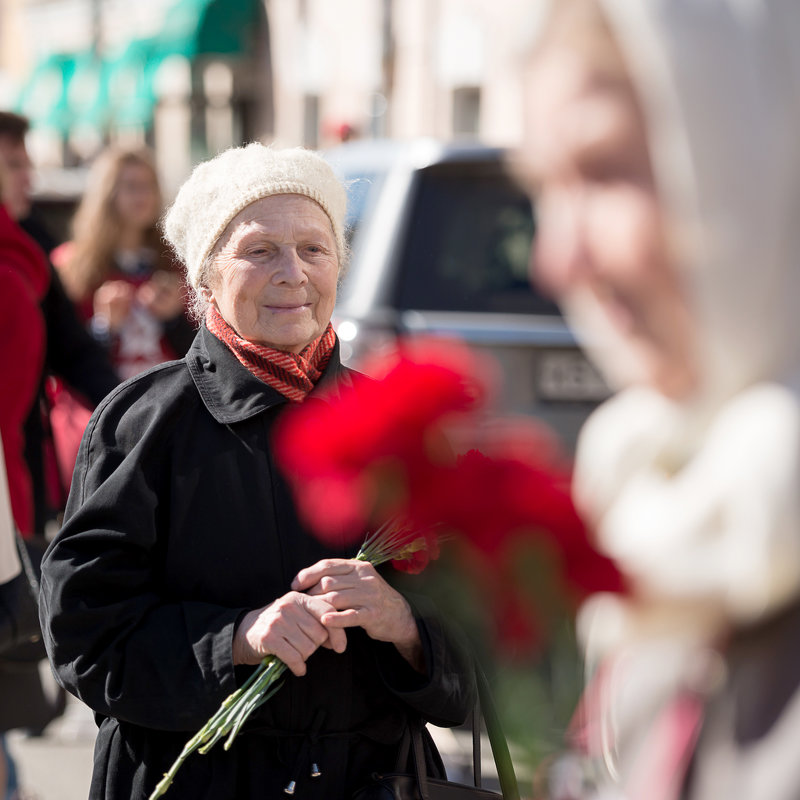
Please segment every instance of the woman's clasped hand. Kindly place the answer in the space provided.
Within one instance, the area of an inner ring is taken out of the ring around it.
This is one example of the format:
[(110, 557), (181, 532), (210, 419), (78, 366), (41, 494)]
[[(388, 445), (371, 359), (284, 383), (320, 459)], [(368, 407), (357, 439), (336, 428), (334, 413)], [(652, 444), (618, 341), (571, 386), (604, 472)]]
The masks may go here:
[(349, 559), (326, 559), (300, 571), (292, 582), (292, 590), (263, 608), (248, 612), (238, 627), (234, 640), (234, 664), (257, 664), (267, 655), (277, 656), (297, 677), (307, 674), (306, 660), (321, 646), (339, 653), (344, 652), (347, 644), (345, 629), (357, 626), (363, 628), (370, 638), (394, 644), (405, 659), (421, 672), (422, 666), (419, 636), (408, 601), (384, 580), (372, 564)]
[(306, 661), (321, 645), (342, 653), (346, 647), (346, 636), (341, 629), (326, 627), (320, 620), (324, 615), (335, 612), (335, 608), (323, 598), (315, 597), (292, 590), (263, 608), (248, 612), (238, 627), (234, 641), (234, 664), (258, 664), (265, 656), (275, 655), (297, 676), (306, 675)]
[(300, 571), (292, 584), (293, 588), (325, 600), (333, 606), (334, 611), (325, 614), (320, 621), (330, 629), (345, 628), (358, 626), (364, 629), (370, 638), (393, 644), (408, 662), (418, 670), (422, 671), (419, 634), (408, 601), (396, 590), (389, 585), (372, 564), (364, 561), (337, 559), (327, 559)]

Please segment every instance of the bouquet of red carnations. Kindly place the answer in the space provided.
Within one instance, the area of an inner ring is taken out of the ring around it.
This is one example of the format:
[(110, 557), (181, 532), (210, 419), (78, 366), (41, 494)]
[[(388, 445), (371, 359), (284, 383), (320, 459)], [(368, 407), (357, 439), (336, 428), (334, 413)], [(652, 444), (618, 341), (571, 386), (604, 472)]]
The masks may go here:
[[(511, 634), (524, 615), (531, 618), (530, 604), (513, 569), (521, 545), (534, 543), (556, 569), (567, 604), (575, 606), (592, 591), (623, 591), (622, 579), (611, 561), (596, 551), (572, 503), (569, 489), (570, 468), (553, 433), (531, 418), (502, 419), (491, 413), (492, 388), (497, 382), (495, 365), (461, 344), (436, 340), (407, 341), (394, 353), (364, 366), (372, 377), (337, 391), (323, 403), (308, 403), (287, 414), (275, 440), (277, 454), (291, 480), (302, 517), (319, 538), (336, 545), (357, 544), (358, 531), (384, 525), (387, 520), (399, 520), (406, 531), (436, 531), (439, 538), (451, 539), (461, 554), (461, 564), (470, 570), (467, 578), (480, 583), (491, 603), (504, 611), (497, 620)], [(438, 546), (432, 536), (412, 560), (421, 570)]]

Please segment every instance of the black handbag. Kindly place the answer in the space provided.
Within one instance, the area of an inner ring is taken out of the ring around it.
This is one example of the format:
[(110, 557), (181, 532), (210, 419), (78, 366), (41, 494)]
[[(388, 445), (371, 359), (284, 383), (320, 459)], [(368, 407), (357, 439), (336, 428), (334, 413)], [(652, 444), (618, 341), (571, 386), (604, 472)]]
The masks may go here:
[(15, 533), (16, 545), (22, 568), (20, 574), (0, 586), (0, 658), (18, 661), (37, 661), (46, 657), (41, 635), (38, 611), (38, 602), (40, 566), (44, 548), (35, 542), (23, 540), (19, 533)]
[[(421, 720), (412, 721), (404, 734), (398, 758), (398, 765), (408, 764), (408, 752), (410, 747), (415, 771), (411, 774), (398, 772), (385, 774), (374, 774), (371, 782), (354, 794), (352, 800), (499, 800), (519, 800), (519, 791), (509, 751), (489, 689), (487, 681), (481, 669), (476, 665), (478, 696), (472, 715), (472, 766), (473, 784), (469, 785), (428, 777), (423, 746), (422, 732), (423, 724)], [(481, 787), (481, 769), (480, 742), (481, 716), (484, 721), (500, 783), (501, 794)]]
[(16, 533), (16, 544), (22, 568), (20, 575), (0, 586), (0, 662), (0, 732), (22, 727), (32, 731), (41, 731), (54, 719), (63, 713), (66, 703), (66, 693), (55, 681), (46, 662), (47, 657), (42, 638), (38, 612), (38, 600), (42, 558), (46, 545), (41, 539), (25, 540)]

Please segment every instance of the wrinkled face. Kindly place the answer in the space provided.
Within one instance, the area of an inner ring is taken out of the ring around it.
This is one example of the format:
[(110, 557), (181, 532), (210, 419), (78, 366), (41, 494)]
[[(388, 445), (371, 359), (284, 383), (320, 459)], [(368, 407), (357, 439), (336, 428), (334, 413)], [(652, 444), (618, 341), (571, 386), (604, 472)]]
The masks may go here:
[(31, 179), (32, 165), (24, 142), (18, 142), (6, 136), (0, 136), (0, 159), (3, 163), (4, 168), (3, 181), (3, 195), (2, 200), (11, 217), (17, 220), (23, 219), (29, 214), (31, 206), (30, 198), (32, 178)]
[(692, 327), (688, 306), (678, 274), (669, 257), (662, 214), (649, 156), (644, 119), (629, 81), (605, 79), (590, 71), (575, 55), (554, 49), (539, 56), (529, 71), (526, 84), (526, 135), (520, 154), (520, 174), (536, 201), (538, 229), (532, 264), (533, 279), (567, 307), (586, 308), (612, 333), (610, 360), (624, 362), (625, 382), (645, 382), (670, 397), (684, 398), (694, 386)]
[(160, 194), (156, 179), (149, 167), (140, 163), (126, 163), (120, 170), (115, 189), (114, 200), (115, 209), (123, 224), (138, 230), (145, 230), (155, 224), (160, 212)]
[(205, 296), (241, 337), (251, 342), (297, 353), (325, 331), (334, 309), (339, 265), (335, 239), (329, 219), (318, 203), (302, 195), (275, 195), (256, 201), (241, 211), (231, 222), (220, 240), (209, 285), (204, 291)]

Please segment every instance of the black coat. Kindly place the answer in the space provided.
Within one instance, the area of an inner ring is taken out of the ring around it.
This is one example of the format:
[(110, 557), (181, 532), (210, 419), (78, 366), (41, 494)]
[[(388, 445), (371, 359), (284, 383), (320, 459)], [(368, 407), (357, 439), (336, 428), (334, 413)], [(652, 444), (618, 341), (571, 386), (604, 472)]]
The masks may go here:
[[(100, 725), (91, 794), (93, 800), (146, 798), (187, 741), (251, 671), (232, 667), (232, 637), (241, 615), (284, 594), (297, 571), (332, 553), (310, 536), (299, 521), (288, 488), (270, 453), (270, 431), (288, 401), (250, 374), (204, 326), (184, 360), (163, 364), (117, 387), (95, 411), (82, 441), (63, 528), (52, 543), (43, 562), (41, 609), (47, 651), (60, 682), (95, 710)], [(473, 686), (462, 659), (438, 620), (415, 606), (428, 674), (415, 673), (391, 645), (370, 640), (361, 629), (350, 629), (344, 655), (320, 648), (309, 660), (306, 677), (288, 676), (281, 690), (261, 708), (227, 753), (219, 744), (207, 754), (194, 753), (179, 771), (168, 797), (198, 799), (278, 798), (289, 780), (296, 780), (298, 798), (346, 798), (375, 770), (392, 769), (407, 715), (416, 713), (439, 725), (461, 724), (471, 708)], [(339, 362), (338, 345), (317, 390), (331, 391), (353, 377)], [(318, 763), (323, 775), (310, 778), (310, 763)]]

